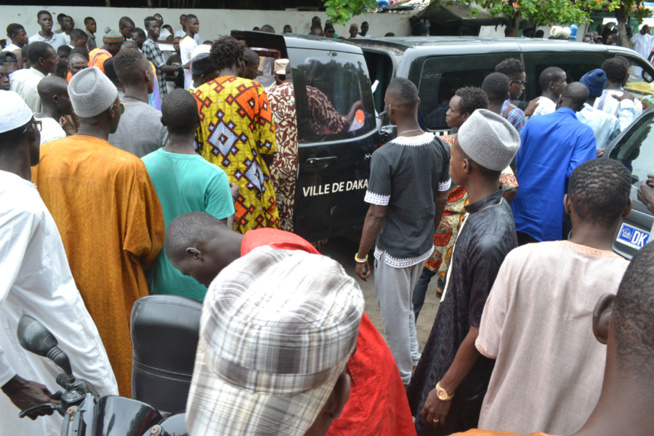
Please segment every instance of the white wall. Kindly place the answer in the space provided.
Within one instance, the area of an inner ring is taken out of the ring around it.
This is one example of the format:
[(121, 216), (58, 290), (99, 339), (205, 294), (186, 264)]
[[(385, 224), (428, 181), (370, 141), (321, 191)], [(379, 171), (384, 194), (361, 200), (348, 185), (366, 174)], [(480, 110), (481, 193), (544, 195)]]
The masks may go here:
[[(72, 16), (75, 22), (75, 27), (84, 29), (83, 19), (88, 16), (95, 18), (97, 25), (96, 38), (101, 39), (105, 27), (110, 26), (117, 31), (119, 18), (126, 15), (133, 19), (137, 27), (143, 28), (143, 18), (158, 12), (163, 16), (165, 24), (170, 24), (175, 31), (180, 29), (179, 16), (183, 13), (191, 13), (198, 16), (200, 23), (200, 35), (205, 39), (214, 39), (219, 35), (227, 35), (232, 30), (250, 30), (255, 26), (272, 25), (277, 33), (281, 33), (284, 25), (288, 23), (292, 26), (294, 33), (303, 34), (309, 33), (311, 18), (316, 15), (320, 16), (324, 25), (327, 17), (324, 12), (277, 11), (213, 9), (164, 9), (87, 7), (59, 6), (42, 7), (36, 6), (14, 6), (0, 6), (0, 33), (4, 36), (7, 25), (14, 22), (24, 25), (29, 36), (33, 35), (41, 29), (36, 22), (36, 15), (39, 10), (45, 9), (52, 13), (54, 20), (53, 30), (59, 29), (55, 15), (62, 13)], [(383, 36), (388, 32), (393, 32), (398, 36), (409, 35), (411, 30), (409, 23), (409, 14), (371, 13), (355, 17), (349, 22), (359, 24), (364, 21), (368, 21), (370, 28), (369, 35), (374, 36)], [(348, 37), (348, 27), (335, 25), (336, 33), (340, 36)]]

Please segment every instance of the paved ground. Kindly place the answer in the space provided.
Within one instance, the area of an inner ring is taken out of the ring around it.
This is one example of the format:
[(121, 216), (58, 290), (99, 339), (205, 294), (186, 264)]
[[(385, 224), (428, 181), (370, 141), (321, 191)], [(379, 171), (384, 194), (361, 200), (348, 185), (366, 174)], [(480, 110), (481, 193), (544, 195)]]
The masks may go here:
[[(383, 326), (374, 290), (374, 272), (365, 282), (358, 277), (355, 272), (355, 268), (354, 255), (358, 248), (358, 244), (351, 240), (344, 238), (337, 238), (329, 241), (327, 245), (324, 247), (323, 254), (328, 256), (339, 262), (351, 276), (355, 278), (362, 289), (365, 299), (365, 311), (382, 335), (384, 334)], [(421, 350), (422, 350), (431, 330), (438, 307), (439, 299), (435, 296), (436, 280), (432, 278), (427, 294), (426, 300), (419, 317), (417, 325), (417, 334)]]

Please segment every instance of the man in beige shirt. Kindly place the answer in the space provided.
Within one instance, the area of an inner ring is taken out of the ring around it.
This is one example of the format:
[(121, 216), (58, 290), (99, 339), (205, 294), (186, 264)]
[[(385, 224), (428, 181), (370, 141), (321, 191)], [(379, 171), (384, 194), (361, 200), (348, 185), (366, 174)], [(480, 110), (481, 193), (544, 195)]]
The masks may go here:
[(508, 431), (526, 434), (539, 431), (551, 434), (568, 434), (580, 429), (592, 412), (600, 395), (605, 364), (606, 348), (595, 340), (590, 326), (596, 301), (606, 292), (616, 292), (628, 262), (612, 251), (612, 242), (621, 218), (627, 216), (631, 209), (630, 191), (631, 181), (629, 171), (615, 160), (596, 159), (584, 163), (575, 169), (569, 180), (569, 192), (564, 201), (566, 212), (571, 215), (573, 227), (572, 238), (568, 241), (556, 241), (528, 244), (513, 250), (505, 259), (485, 305), (476, 346), (481, 354), (496, 361), (479, 420), (479, 429)]

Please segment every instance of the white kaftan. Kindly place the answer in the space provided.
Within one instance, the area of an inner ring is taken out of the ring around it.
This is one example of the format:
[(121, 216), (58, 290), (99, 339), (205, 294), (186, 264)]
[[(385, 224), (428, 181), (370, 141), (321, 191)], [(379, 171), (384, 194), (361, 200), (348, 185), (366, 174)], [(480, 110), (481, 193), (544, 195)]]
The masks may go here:
[[(99, 333), (82, 300), (71, 273), (62, 241), (55, 223), (40, 196), (35, 185), (10, 172), (0, 171), (0, 386), (5, 385), (16, 373), (25, 379), (43, 383), (53, 393), (61, 389), (55, 382), (56, 376), (62, 371), (47, 359), (27, 352), (19, 345), (16, 335), (17, 324), (22, 314), (28, 314), (42, 322), (56, 337), (60, 347), (69, 356), (74, 375), (92, 383), (101, 395), (118, 395), (117, 384)], [(0, 390), (0, 436), (11, 435), (36, 435), (59, 436), (61, 429), (62, 418), (57, 414), (32, 420), (18, 418), (19, 409)]]
[(555, 435), (574, 433), (585, 423), (596, 405), (601, 391), (607, 348), (595, 339), (592, 329), (593, 310), (599, 298), (607, 292), (616, 292), (629, 262), (613, 252), (596, 249), (566, 241), (553, 241), (528, 244), (512, 250), (506, 257), (498, 273), (483, 311), (476, 347), (484, 356), (497, 359), (483, 403), (478, 427), (485, 430), (508, 431), (526, 435), (537, 431)]

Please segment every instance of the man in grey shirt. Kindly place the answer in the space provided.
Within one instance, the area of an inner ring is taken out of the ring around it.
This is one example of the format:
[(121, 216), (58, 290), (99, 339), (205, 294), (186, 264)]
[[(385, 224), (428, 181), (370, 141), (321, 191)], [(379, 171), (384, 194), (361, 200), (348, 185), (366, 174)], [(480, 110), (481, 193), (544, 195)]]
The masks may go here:
[(149, 63), (144, 55), (136, 49), (126, 49), (119, 52), (113, 59), (114, 69), (118, 78), (125, 87), (125, 94), (121, 100), (125, 109), (116, 133), (109, 135), (109, 143), (116, 147), (132, 153), (139, 157), (142, 157), (165, 145), (168, 138), (167, 130), (161, 122), (161, 112), (148, 105), (148, 94), (153, 92), (155, 79)]
[(359, 249), (355, 257), (357, 274), (365, 281), (370, 274), (367, 254), (376, 238), (375, 257), (375, 289), (384, 327), (387, 343), (394, 357), (404, 384), (410, 383), (413, 366), (417, 365), (420, 357), (417, 340), (412, 302), (412, 292), (420, 275), (424, 263), (432, 254), (434, 231), (441, 219), (450, 186), (449, 165), (449, 153), (444, 144), (432, 134), (425, 132), (420, 128), (417, 118), (419, 102), (417, 87), (407, 79), (397, 78), (390, 83), (385, 96), (386, 110), (392, 124), (397, 124), (397, 138), (373, 152), (369, 185), (364, 199), (370, 206), (365, 221)]
[(87, 50), (90, 51), (98, 47), (97, 46), (95, 35), (97, 29), (97, 25), (95, 19), (91, 17), (86, 17), (84, 20), (85, 28), (85, 32), (88, 36), (87, 43)]

